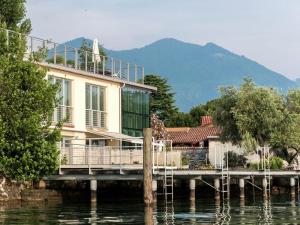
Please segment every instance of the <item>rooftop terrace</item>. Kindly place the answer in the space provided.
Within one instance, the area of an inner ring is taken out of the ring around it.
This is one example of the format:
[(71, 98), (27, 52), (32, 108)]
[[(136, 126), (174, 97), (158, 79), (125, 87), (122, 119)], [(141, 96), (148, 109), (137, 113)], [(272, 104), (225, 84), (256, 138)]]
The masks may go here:
[(1, 28), (0, 29), (0, 33), (4, 34), (8, 47), (12, 39), (21, 38), (26, 41), (27, 45), (26, 58), (36, 53), (40, 53), (44, 56), (41, 61), (43, 64), (56, 65), (67, 68), (71, 68), (80, 71), (88, 72), (97, 75), (115, 78), (135, 83), (144, 84), (144, 67), (139, 65), (127, 62), (107, 56), (93, 54), (92, 50), (81, 48), (80, 49), (61, 44), (48, 40), (32, 36)]

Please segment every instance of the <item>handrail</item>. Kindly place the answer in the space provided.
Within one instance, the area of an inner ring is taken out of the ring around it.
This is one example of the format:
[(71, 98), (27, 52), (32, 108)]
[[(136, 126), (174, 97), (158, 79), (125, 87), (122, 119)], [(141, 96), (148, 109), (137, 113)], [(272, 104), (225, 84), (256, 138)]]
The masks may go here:
[[(40, 50), (47, 50), (47, 55), (45, 60), (43, 61), (49, 64), (59, 65), (61, 66), (70, 67), (74, 69), (79, 70), (90, 72), (96, 74), (105, 76), (109, 76), (120, 79), (144, 84), (144, 68), (143, 66), (127, 62), (122, 60), (99, 54), (95, 54), (90, 50), (81, 50), (77, 48), (71, 47), (65, 44), (60, 44), (51, 40), (41, 38), (29, 35), (4, 28), (0, 28), (0, 32), (4, 31), (6, 36), (7, 44), (9, 47), (10, 35), (16, 34), (21, 38), (26, 38), (27, 48), (27, 53), (32, 54)], [(58, 57), (62, 58), (64, 62), (59, 62)]]

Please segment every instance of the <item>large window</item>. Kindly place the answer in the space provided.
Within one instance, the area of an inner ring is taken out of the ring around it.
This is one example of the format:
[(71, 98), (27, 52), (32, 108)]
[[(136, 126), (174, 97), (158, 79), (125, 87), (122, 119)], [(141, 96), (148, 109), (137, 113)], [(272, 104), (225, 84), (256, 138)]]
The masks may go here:
[(106, 128), (106, 122), (105, 101), (105, 87), (98, 86), (96, 85), (86, 84), (86, 92), (85, 90), (86, 96), (86, 126), (91, 127), (102, 128)]
[(57, 97), (59, 101), (57, 106), (54, 111), (53, 118), (53, 122), (57, 123), (61, 121), (68, 124), (72, 124), (72, 109), (71, 88), (71, 80), (66, 79), (52, 76), (49, 76), (49, 81), (53, 84), (58, 84), (60, 87), (58, 94), (57, 92)]
[(138, 137), (143, 136), (143, 128), (149, 127), (149, 93), (143, 90), (131, 88), (122, 88), (122, 133), (127, 135), (134, 136)]

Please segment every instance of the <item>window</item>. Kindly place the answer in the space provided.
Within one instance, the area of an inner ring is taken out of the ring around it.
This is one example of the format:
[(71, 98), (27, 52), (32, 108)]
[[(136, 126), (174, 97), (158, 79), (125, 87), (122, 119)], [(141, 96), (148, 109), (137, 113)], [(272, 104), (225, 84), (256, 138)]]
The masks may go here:
[(105, 87), (98, 86), (96, 85), (86, 84), (86, 126), (100, 128), (105, 128), (106, 126), (106, 121), (105, 102)]
[(57, 123), (58, 122), (62, 121), (65, 123), (72, 124), (72, 108), (71, 103), (72, 105), (71, 98), (71, 80), (66, 79), (52, 76), (49, 76), (49, 81), (53, 84), (58, 84), (60, 87), (58, 94), (57, 92), (57, 97), (59, 101), (58, 106), (55, 108), (53, 116), (53, 122)]
[(139, 89), (129, 88), (123, 88), (122, 91), (122, 133), (131, 136), (137, 136), (139, 137), (143, 135), (143, 128), (149, 127), (149, 93), (145, 91)]

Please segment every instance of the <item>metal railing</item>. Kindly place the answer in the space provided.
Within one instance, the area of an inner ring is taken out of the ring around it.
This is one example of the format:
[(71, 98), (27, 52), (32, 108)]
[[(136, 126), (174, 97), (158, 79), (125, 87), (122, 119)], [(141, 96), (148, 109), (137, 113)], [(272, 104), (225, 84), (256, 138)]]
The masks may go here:
[(87, 109), (86, 112), (86, 126), (89, 127), (102, 128), (106, 128), (106, 121), (107, 113), (103, 111)]
[(71, 106), (67, 106), (59, 105), (54, 109), (53, 116), (53, 122), (57, 123), (61, 121), (66, 124), (72, 124), (73, 122), (73, 108)]
[(26, 41), (27, 49), (24, 59), (27, 59), (34, 55), (39, 55), (43, 56), (41, 60), (44, 63), (58, 65), (79, 70), (93, 73), (99, 75), (106, 76), (139, 83), (144, 83), (144, 67), (139, 65), (126, 62), (112, 57), (94, 54), (91, 50), (85, 50), (82, 48), (76, 48), (63, 44), (59, 44), (52, 41), (31, 36), (5, 29), (0, 28), (0, 33), (4, 34), (7, 46), (14, 47), (13, 45), (10, 45), (10, 41), (18, 38)]

